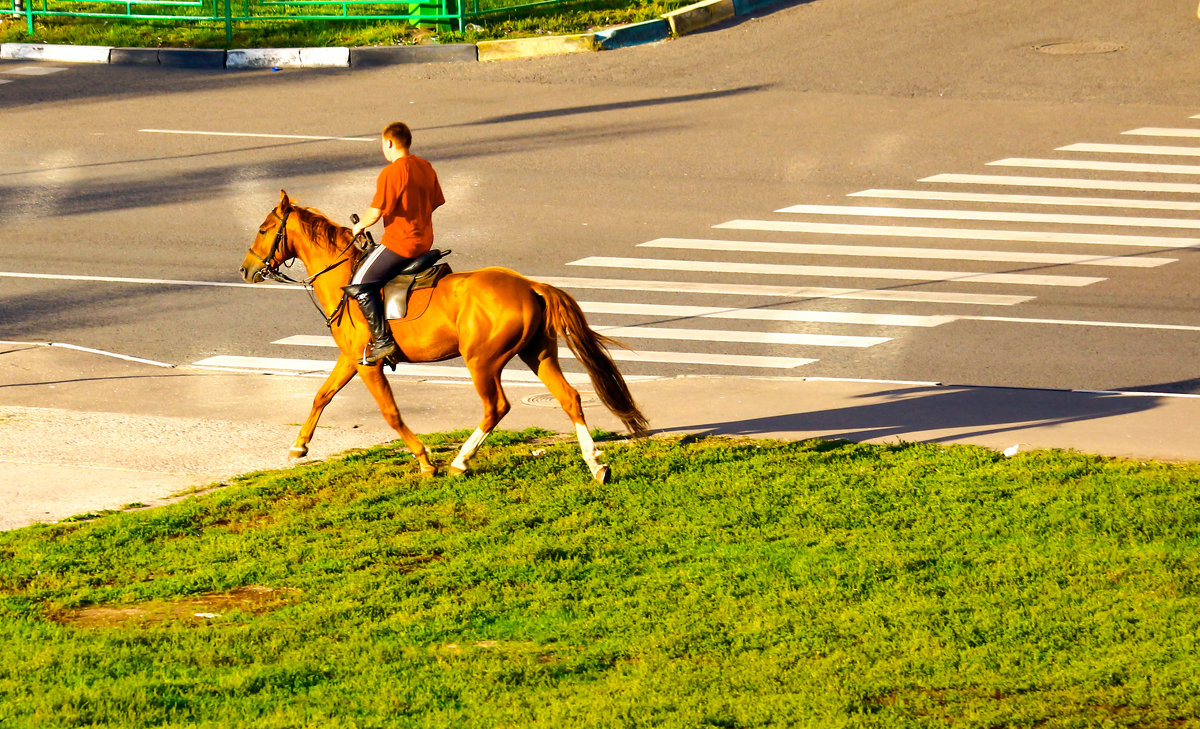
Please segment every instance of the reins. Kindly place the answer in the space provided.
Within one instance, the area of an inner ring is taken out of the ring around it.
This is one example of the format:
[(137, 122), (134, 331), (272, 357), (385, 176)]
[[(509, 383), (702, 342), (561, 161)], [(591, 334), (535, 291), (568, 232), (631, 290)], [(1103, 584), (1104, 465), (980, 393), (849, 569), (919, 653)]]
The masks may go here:
[(348, 303), (348, 295), (344, 293), (339, 303), (330, 314), (326, 315), (315, 294), (313, 284), (317, 278), (348, 262), (351, 259), (341, 257), (354, 245), (355, 239), (352, 237), (348, 244), (337, 253), (338, 260), (306, 279), (295, 279), (280, 271), (279, 266), (290, 268), (290, 264), (272, 262), (281, 247), (287, 245), (287, 221), (292, 211), (290, 209), (280, 218), (281, 222), (270, 250), (266, 257), (259, 257), (251, 247), (250, 252), (264, 264), (263, 277), (280, 283), (300, 285), (304, 287), (314, 305), (325, 320), (328, 327), (332, 328), (335, 324), (340, 322)]

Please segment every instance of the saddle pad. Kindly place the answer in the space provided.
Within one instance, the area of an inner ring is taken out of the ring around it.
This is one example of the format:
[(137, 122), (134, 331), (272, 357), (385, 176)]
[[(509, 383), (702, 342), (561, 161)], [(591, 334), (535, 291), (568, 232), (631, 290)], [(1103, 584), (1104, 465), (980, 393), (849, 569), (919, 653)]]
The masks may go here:
[(427, 287), (412, 292), (407, 303), (407, 310), (402, 318), (393, 319), (389, 316), (389, 321), (400, 322), (409, 322), (419, 318), (427, 310), (435, 288)]
[(439, 264), (415, 276), (399, 276), (386, 285), (383, 292), (387, 318), (393, 321), (416, 319), (427, 308), (433, 289), (444, 276), (452, 272), (448, 264)]

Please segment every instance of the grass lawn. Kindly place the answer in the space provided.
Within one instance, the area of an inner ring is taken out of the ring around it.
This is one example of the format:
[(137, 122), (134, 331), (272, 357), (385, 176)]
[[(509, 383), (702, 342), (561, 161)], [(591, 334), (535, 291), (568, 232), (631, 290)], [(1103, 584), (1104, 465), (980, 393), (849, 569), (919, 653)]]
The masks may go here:
[[(606, 27), (655, 19), (664, 13), (689, 4), (694, 0), (586, 0), (504, 14), (488, 15), (473, 20), (462, 32), (451, 29), (420, 28), (405, 20), (274, 20), (235, 25), (231, 48), (310, 47), (352, 47), (430, 43), (474, 43), (482, 40), (582, 33)], [(69, 17), (36, 18), (34, 35), (29, 36), (25, 18), (5, 15), (0, 16), (0, 42), (93, 45), (120, 47), (226, 48), (225, 30), (222, 22), (187, 22)], [(52, 6), (61, 10), (70, 4), (58, 2)], [(385, 12), (405, 12), (394, 7)]]
[[(1170, 727), (1200, 727), (1200, 464), (1137, 463), (1062, 452), (1029, 452), (1009, 458), (978, 447), (659, 438), (601, 443), (615, 476), (608, 486), (591, 481), (572, 441), (529, 431), (495, 434), (482, 449), (472, 476), (420, 481), (412, 458), (387, 445), (332, 461), (254, 475), (167, 507), (124, 511), (0, 534), (0, 726), (10, 729), (68, 727)], [(449, 460), (465, 433), (426, 436), (439, 461)]]

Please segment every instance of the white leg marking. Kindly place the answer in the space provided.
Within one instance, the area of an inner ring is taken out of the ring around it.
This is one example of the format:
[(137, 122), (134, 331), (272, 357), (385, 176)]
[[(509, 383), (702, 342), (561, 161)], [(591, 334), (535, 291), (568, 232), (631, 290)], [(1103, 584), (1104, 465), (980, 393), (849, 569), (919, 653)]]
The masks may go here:
[(488, 435), (480, 429), (478, 427), (462, 446), (459, 453), (452, 463), (450, 467), (465, 471), (467, 467), (467, 461), (474, 456), (477, 450)]
[(592, 473), (595, 474), (600, 468), (597, 458), (601, 453), (597, 451), (586, 425), (577, 423), (575, 429), (583, 457)]

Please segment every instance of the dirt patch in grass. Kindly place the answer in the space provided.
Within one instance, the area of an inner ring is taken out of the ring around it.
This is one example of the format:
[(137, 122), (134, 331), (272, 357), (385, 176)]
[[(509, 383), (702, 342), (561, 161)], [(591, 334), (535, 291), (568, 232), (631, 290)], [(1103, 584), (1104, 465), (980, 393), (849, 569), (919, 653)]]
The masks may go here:
[(207, 623), (217, 620), (233, 611), (256, 614), (262, 614), (296, 602), (301, 592), (293, 588), (275, 588), (251, 585), (223, 593), (213, 593), (176, 601), (151, 601), (139, 604), (118, 606), (96, 605), (66, 611), (56, 616), (57, 622), (86, 629), (149, 627), (171, 623)]

